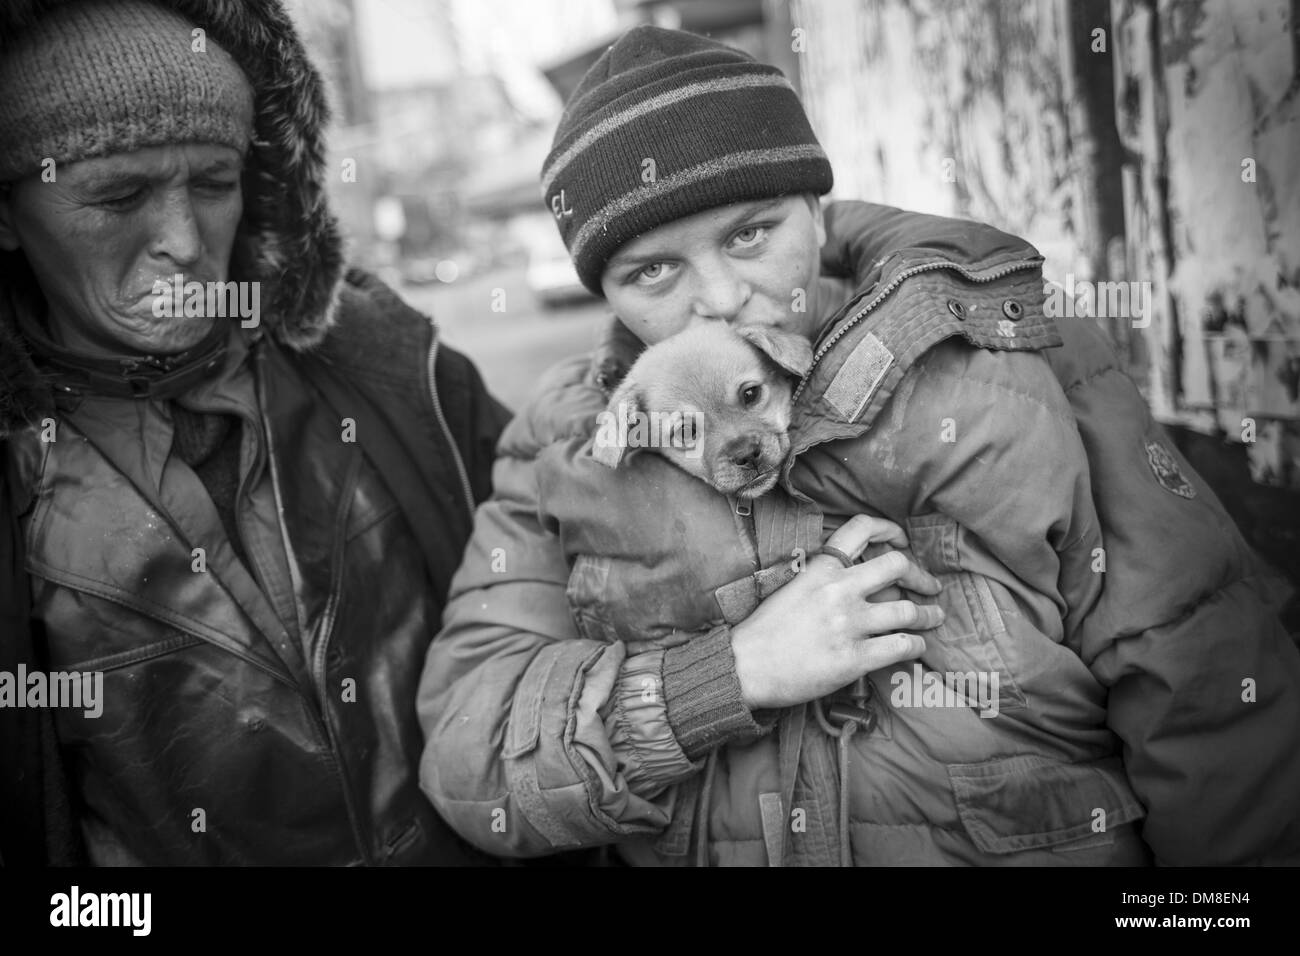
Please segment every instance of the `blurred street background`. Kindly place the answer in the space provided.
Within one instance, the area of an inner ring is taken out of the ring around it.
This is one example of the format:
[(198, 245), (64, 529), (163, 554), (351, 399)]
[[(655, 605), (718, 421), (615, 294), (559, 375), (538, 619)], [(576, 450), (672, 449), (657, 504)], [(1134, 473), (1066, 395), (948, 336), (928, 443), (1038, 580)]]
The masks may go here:
[(800, 94), (836, 172), (833, 199), (863, 199), (931, 213), (982, 220), (1026, 237), (1046, 255), (1046, 278), (1061, 283), (1141, 283), (1152, 295), (1148, 315), (1096, 315), (1159, 421), (1213, 487), (1254, 545), (1300, 583), (1300, 46), (1300, 0), (288, 0), (291, 9), (332, 91), (331, 202), (345, 229), (353, 262), (378, 273), (409, 301), (437, 317), (447, 341), (471, 355), (498, 397), (517, 409), (552, 362), (590, 347), (606, 310), (578, 286), (538, 186), (539, 173), (565, 100), (587, 69), (622, 31), (643, 21), (711, 36), (781, 68)]
[[(591, 350), (609, 313), (602, 303), (594, 299), (552, 307), (542, 305), (527, 285), (523, 269), (506, 267), (447, 284), (411, 286), (402, 289), (404, 299), (412, 306), (436, 318), (444, 342), (472, 357), (494, 396), (516, 411), (529, 397), (540, 374), (560, 360)], [(496, 294), (506, 307), (503, 312), (490, 311)]]

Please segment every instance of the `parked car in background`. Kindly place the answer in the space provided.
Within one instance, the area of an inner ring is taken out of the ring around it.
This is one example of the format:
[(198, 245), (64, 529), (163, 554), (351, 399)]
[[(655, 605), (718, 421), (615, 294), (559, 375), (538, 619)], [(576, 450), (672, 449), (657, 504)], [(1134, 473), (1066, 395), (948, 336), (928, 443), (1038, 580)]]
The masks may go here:
[(526, 283), (541, 305), (548, 308), (584, 301), (594, 301), (598, 298), (582, 285), (566, 249), (552, 226), (548, 224), (549, 228), (530, 235), (528, 258), (525, 276)]
[(580, 281), (567, 252), (562, 251), (561, 255), (531, 256), (526, 271), (526, 283), (541, 304), (549, 308), (584, 300), (597, 299)]

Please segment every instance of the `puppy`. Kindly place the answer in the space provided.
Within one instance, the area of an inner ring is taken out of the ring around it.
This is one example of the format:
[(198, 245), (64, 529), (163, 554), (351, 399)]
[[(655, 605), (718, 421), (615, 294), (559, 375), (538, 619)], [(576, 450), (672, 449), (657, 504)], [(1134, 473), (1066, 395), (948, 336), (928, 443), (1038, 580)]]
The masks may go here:
[(625, 375), (600, 417), (592, 454), (596, 461), (616, 469), (635, 450), (655, 451), (680, 468), (729, 496), (754, 499), (768, 492), (778, 481), (780, 467), (790, 448), (788, 434), (793, 382), (805, 375), (812, 363), (812, 348), (804, 337), (766, 326), (731, 327), (721, 322), (709, 322), (686, 330), (646, 349)]

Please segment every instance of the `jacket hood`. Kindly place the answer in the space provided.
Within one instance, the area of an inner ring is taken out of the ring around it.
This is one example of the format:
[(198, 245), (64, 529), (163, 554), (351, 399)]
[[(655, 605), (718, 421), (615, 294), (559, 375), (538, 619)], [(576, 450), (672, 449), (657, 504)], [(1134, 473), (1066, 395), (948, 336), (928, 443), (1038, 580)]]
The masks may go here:
[[(267, 331), (290, 348), (303, 351), (321, 342), (333, 322), (343, 270), (342, 242), (325, 198), (325, 128), (330, 117), (323, 84), (279, 0), (152, 0), (191, 21), (233, 57), (246, 74), (254, 92), (255, 130), (243, 179), (243, 214), (232, 255), (230, 279), (261, 282), (262, 324)], [(0, 438), (38, 419), (51, 405), (49, 389), (32, 361), (18, 328), (18, 312), (43, 306), (22, 253), (0, 252)], [(67, 0), (9, 0), (0, 7), (0, 56), (6, 41)]]

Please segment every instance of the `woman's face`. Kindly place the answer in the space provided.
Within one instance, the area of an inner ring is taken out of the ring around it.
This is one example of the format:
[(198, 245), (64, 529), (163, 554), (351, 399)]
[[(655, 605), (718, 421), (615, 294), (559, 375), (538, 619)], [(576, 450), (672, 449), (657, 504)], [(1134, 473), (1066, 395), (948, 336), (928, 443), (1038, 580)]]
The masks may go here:
[(815, 300), (820, 248), (826, 238), (817, 197), (807, 194), (721, 206), (663, 225), (628, 242), (609, 260), (602, 276), (602, 289), (616, 316), (650, 346), (695, 324), (718, 320), (739, 325), (768, 325), (814, 338), (819, 322)]
[(171, 283), (176, 275), (203, 283), (225, 280), (242, 209), (241, 184), (242, 156), (235, 148), (214, 144), (181, 144), (154, 147), (61, 165), (52, 183), (35, 174), (17, 182), (0, 201), (0, 248), (24, 252), (48, 304), (51, 320), (66, 344), (102, 352), (138, 351), (156, 354), (183, 351), (203, 339), (214, 318), (158, 317), (153, 310), (156, 282)]

